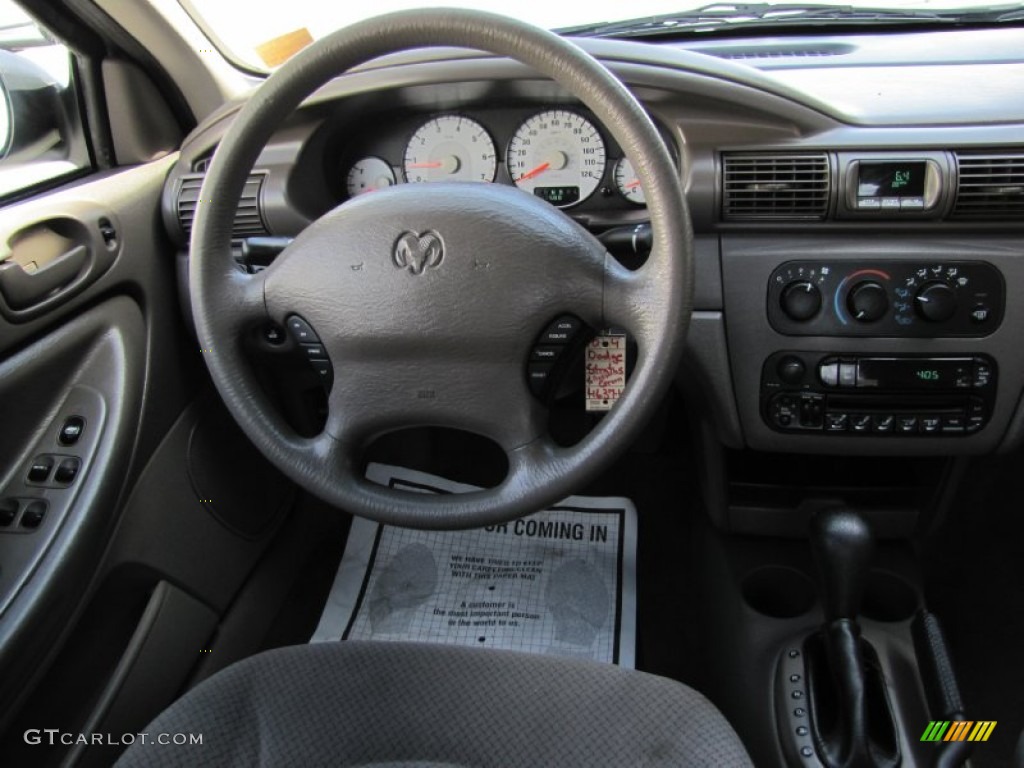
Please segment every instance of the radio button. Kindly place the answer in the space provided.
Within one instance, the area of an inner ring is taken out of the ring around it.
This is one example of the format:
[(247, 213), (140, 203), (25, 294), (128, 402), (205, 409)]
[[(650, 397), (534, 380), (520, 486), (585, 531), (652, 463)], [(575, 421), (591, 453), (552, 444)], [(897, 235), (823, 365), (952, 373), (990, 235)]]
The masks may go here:
[(916, 433), (918, 430), (918, 420), (916, 416), (901, 416), (897, 418), (897, 431), (904, 434)]
[(857, 379), (857, 363), (848, 363), (844, 362), (839, 364), (839, 385), (842, 387), (855, 387)]
[(861, 433), (869, 431), (871, 427), (872, 419), (871, 414), (855, 414), (850, 417), (850, 427), (853, 432)]
[(823, 363), (819, 366), (819, 377), (823, 384), (830, 387), (838, 386), (839, 382), (839, 364), (835, 362)]
[(974, 366), (974, 378), (973, 383), (974, 387), (979, 388), (987, 386), (991, 380), (992, 372), (991, 366), (983, 362), (976, 362)]
[(873, 417), (873, 428), (876, 433), (892, 433), (895, 426), (895, 417), (892, 415), (877, 415)]
[(930, 434), (939, 432), (942, 426), (942, 418), (938, 416), (925, 416), (921, 418), (921, 430), (923, 433)]
[(849, 419), (848, 414), (831, 412), (826, 414), (826, 430), (830, 432), (837, 432), (846, 431)]
[(945, 433), (961, 433), (965, 431), (965, 420), (963, 416), (947, 416), (943, 418), (942, 425), (942, 431)]

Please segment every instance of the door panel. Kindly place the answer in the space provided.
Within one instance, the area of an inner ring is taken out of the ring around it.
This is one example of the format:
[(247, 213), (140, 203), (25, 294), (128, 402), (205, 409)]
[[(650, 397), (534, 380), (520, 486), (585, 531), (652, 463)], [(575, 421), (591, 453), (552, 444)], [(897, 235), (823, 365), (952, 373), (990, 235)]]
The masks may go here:
[(130, 169), (110, 172), (0, 211), (0, 279), (0, 702), (0, 732), (54, 653), (78, 613), (117, 524), (121, 504), (149, 456), (191, 399), (200, 379), (198, 355), (183, 330), (176, 298), (173, 256), (160, 225), (159, 203), (162, 184), (174, 157)]

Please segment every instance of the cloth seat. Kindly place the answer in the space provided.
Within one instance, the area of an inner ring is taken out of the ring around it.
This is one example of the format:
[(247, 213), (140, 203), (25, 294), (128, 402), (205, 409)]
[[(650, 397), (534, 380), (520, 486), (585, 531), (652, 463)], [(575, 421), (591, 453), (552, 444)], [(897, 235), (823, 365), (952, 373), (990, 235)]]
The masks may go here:
[(502, 768), (548, 766), (751, 766), (740, 739), (717, 709), (698, 692), (672, 680), (598, 663), (493, 650), (410, 643), (350, 641), (283, 648), (265, 652), (235, 664), (198, 685), (164, 711), (146, 730), (152, 740), (159, 734), (202, 734), (202, 745), (135, 743), (121, 758), (117, 766), (304, 766), (493, 766)]

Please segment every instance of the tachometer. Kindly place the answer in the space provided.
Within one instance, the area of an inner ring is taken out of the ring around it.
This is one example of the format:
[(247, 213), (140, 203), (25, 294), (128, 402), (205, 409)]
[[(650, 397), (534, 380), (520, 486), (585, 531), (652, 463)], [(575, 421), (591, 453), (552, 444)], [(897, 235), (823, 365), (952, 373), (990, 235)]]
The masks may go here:
[(432, 119), (423, 125), (413, 134), (405, 149), (404, 168), (408, 182), (461, 181), (493, 182), (497, 167), (497, 157), (494, 143), (484, 127), (474, 120), (456, 115), (444, 115)]
[(370, 156), (357, 161), (348, 172), (346, 179), (346, 187), (349, 197), (354, 197), (358, 195), (395, 185), (396, 179), (394, 171), (391, 165), (381, 158)]
[(560, 207), (567, 207), (587, 198), (595, 191), (604, 176), (606, 159), (603, 139), (593, 123), (576, 113), (564, 110), (549, 110), (533, 116), (520, 126), (511, 139), (507, 153), (507, 166), (512, 180), (520, 187)]
[(617, 162), (614, 171), (614, 178), (617, 190), (628, 200), (641, 205), (646, 203), (643, 188), (630, 160), (624, 157)]

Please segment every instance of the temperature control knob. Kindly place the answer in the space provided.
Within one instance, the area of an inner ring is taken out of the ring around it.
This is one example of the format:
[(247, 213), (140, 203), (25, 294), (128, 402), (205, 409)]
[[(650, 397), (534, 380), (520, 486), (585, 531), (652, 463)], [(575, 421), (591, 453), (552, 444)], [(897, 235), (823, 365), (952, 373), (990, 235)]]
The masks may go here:
[(889, 305), (887, 291), (880, 283), (873, 281), (862, 281), (852, 287), (847, 297), (847, 307), (852, 317), (859, 322), (873, 322), (882, 318), (887, 312)]
[(930, 282), (920, 288), (915, 297), (915, 307), (918, 314), (927, 321), (934, 322), (943, 322), (952, 318), (956, 312), (957, 306), (957, 300), (955, 290), (946, 283), (938, 282)]
[(788, 284), (782, 292), (780, 299), (782, 309), (789, 318), (795, 321), (807, 321), (814, 317), (820, 309), (822, 302), (821, 292), (817, 286), (808, 281), (799, 281)]

